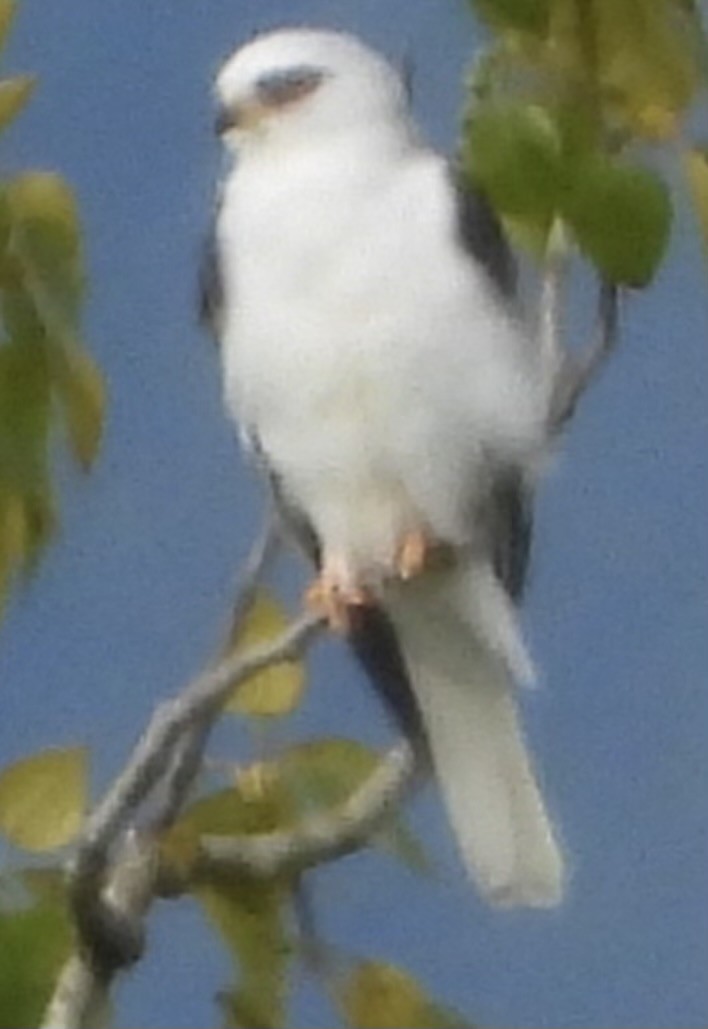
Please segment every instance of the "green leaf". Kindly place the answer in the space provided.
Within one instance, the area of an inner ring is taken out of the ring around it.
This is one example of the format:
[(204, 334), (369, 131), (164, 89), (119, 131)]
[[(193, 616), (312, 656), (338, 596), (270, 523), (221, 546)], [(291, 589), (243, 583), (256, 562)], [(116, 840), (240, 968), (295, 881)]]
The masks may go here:
[(84, 284), (82, 260), (81, 234), (76, 205), (72, 192), (61, 177), (52, 173), (28, 172), (14, 179), (8, 186), (7, 195), (14, 226), (13, 247), (23, 267), (31, 292), (49, 336), (72, 337), (76, 334)]
[(235, 836), (267, 833), (292, 826), (297, 818), (297, 810), (290, 793), (281, 779), (277, 765), (255, 765), (241, 774), (235, 786), (214, 792), (196, 801), (187, 808), (161, 841), (161, 854), (166, 866), (177, 874), (180, 880), (189, 880), (193, 863), (197, 855), (201, 837), (206, 835)]
[(9, 765), (0, 774), (0, 829), (13, 844), (26, 850), (42, 852), (63, 846), (70, 842), (79, 831), (87, 805), (87, 751), (82, 747), (49, 749)]
[(558, 205), (563, 182), (562, 143), (556, 124), (548, 111), (540, 105), (492, 100), (478, 106), (472, 113), (466, 126), (462, 156), (465, 172), (483, 188), (500, 214), (548, 226)]
[(547, 30), (549, 18), (550, 0), (471, 0), (473, 9), (479, 16), (493, 28), (500, 31), (509, 30), (520, 31), (542, 36)]
[(31, 906), (13, 910), (0, 907), (0, 1029), (13, 1029), (38, 1025), (54, 988), (59, 971), (72, 949), (72, 933), (62, 891), (58, 889), (52, 893), (45, 890)]
[(674, 133), (679, 118), (691, 102), (697, 83), (697, 71), (688, 23), (677, 17), (673, 0), (592, 0), (595, 34), (594, 47), (600, 84), (609, 103), (623, 112), (637, 132), (648, 137), (662, 139)]
[(659, 176), (643, 167), (596, 156), (578, 165), (574, 181), (564, 201), (564, 216), (574, 231), (579, 246), (605, 276), (617, 283), (638, 287), (645, 286), (650, 281), (662, 259), (667, 246), (671, 223), (671, 205), (667, 188)]
[[(302, 661), (287, 661), (272, 665), (255, 674), (244, 683), (239, 685), (226, 707), (229, 711), (261, 717), (288, 715), (299, 704), (304, 690), (305, 676)], [(270, 643), (282, 634), (289, 624), (287, 614), (279, 603), (264, 590), (260, 589), (239, 629), (234, 648), (235, 653), (244, 653), (250, 649)]]
[(0, 131), (4, 130), (22, 110), (28, 102), (34, 90), (36, 83), (35, 77), (28, 75), (23, 75), (8, 79), (0, 80)]
[(295, 811), (289, 793), (284, 790), (277, 765), (260, 766), (255, 766), (259, 772), (263, 769), (259, 783), (255, 786), (253, 777), (242, 775), (234, 786), (214, 792), (196, 801), (185, 810), (178, 823), (197, 834), (235, 835), (244, 834), (259, 834), (273, 831), (293, 822)]
[(356, 966), (340, 993), (340, 1003), (346, 1024), (353, 1029), (462, 1029), (471, 1029), (471, 1023), (465, 1021), (449, 1009), (435, 1004), (427, 995), (416, 979), (407, 972), (392, 964), (382, 962), (364, 961)]
[(708, 255), (708, 149), (695, 149), (684, 153), (683, 158), (684, 169), (692, 196), (699, 224), (702, 234), (704, 247)]
[(95, 363), (85, 350), (68, 343), (53, 352), (54, 383), (60, 398), (69, 439), (74, 457), (83, 470), (89, 470), (98, 453), (102, 437), (106, 399), (104, 380)]
[(13, 341), (0, 346), (0, 602), (4, 599), (15, 571), (26, 573), (32, 570), (38, 554), (51, 535), (55, 520), (49, 477), (48, 443), (50, 422), (50, 385), (43, 348), (28, 341)]
[(22, 496), (42, 486), (46, 481), (48, 470), (47, 441), (50, 419), (50, 385), (47, 366), (43, 350), (29, 342), (14, 340), (0, 347), (0, 482), (5, 488)]
[(232, 880), (227, 882), (199, 886), (195, 893), (208, 918), (230, 949), (238, 968), (238, 987), (226, 996), (225, 1004), (229, 1017), (229, 1024), (240, 1029), (276, 1029), (285, 1024), (287, 997), (287, 975), (291, 954), (283, 914), (284, 893), (280, 885)]
[(16, 0), (0, 0), (0, 51), (4, 47), (12, 25), (16, 11)]

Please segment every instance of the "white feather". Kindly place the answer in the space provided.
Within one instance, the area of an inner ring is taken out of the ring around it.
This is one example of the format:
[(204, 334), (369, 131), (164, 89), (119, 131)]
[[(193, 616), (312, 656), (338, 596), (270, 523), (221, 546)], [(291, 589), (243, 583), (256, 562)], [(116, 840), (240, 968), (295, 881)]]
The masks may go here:
[[(520, 727), (510, 668), (528, 675), (531, 665), (501, 589), (493, 599), (483, 581), (490, 578), (489, 570), (469, 561), (450, 572), (429, 576), (389, 591), (388, 604), (426, 728), (434, 768), (465, 865), (481, 892), (491, 902), (503, 905), (550, 906), (559, 903), (563, 889), (563, 859), (538, 787)], [(478, 586), (487, 601), (480, 605)]]

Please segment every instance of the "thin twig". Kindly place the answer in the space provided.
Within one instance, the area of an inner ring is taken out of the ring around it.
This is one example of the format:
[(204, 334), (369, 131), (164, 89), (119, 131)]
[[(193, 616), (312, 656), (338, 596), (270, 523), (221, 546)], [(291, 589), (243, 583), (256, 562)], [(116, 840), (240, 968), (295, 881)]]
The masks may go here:
[(238, 873), (257, 878), (268, 878), (284, 873), (296, 873), (318, 864), (331, 861), (360, 849), (383, 823), (411, 786), (417, 769), (415, 752), (408, 742), (402, 740), (391, 748), (368, 779), (336, 811), (311, 816), (292, 829), (250, 836), (226, 837), (211, 835), (202, 837), (194, 871), (197, 876), (218, 873)]
[[(213, 712), (205, 712), (201, 718), (196, 718), (185, 728), (181, 737), (173, 749), (169, 766), (164, 776), (164, 793), (156, 805), (152, 815), (151, 828), (156, 833), (169, 827), (182, 809), (194, 784), (203, 760), (204, 751), (210, 734)], [(268, 566), (277, 554), (280, 544), (273, 513), (270, 509), (266, 515), (263, 531), (251, 549), (240, 576), (231, 618), (228, 640), (233, 640), (238, 634), (239, 628), (252, 605), (259, 585)]]
[(268, 567), (276, 557), (282, 544), (274, 511), (270, 508), (266, 513), (263, 530), (251, 549), (241, 572), (235, 593), (236, 599), (232, 613), (232, 634), (252, 605), (258, 587)]
[(539, 349), (546, 382), (554, 384), (565, 359), (565, 351), (563, 343), (563, 290), (567, 265), (567, 248), (562, 224), (559, 219), (551, 230), (541, 284), (539, 303)]
[(551, 402), (549, 423), (552, 433), (560, 432), (574, 415), (578, 402), (606, 362), (617, 344), (619, 321), (619, 304), (617, 286), (604, 280), (600, 285), (598, 300), (598, 323), (594, 340), (579, 356), (567, 350), (564, 360), (557, 372)]
[(233, 690), (258, 671), (272, 664), (297, 658), (322, 627), (321, 617), (307, 613), (297, 619), (273, 642), (253, 649), (242, 655), (232, 655), (197, 677), (177, 697), (162, 704), (155, 711), (147, 729), (136, 746), (124, 770), (113, 783), (88, 820), (80, 840), (76, 865), (78, 875), (97, 863), (103, 864), (106, 853), (127, 819), (145, 799), (168, 766), (174, 745), (185, 729), (205, 716), (216, 715)]

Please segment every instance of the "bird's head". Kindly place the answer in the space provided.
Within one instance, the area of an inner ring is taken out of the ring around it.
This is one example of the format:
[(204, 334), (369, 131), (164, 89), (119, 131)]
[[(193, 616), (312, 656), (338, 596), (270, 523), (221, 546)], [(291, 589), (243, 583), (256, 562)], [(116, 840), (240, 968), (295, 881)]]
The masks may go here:
[(239, 49), (226, 61), (217, 77), (215, 91), (218, 108), (216, 129), (231, 150), (275, 139), (292, 142), (305, 139), (309, 142), (340, 133), (404, 124), (408, 105), (407, 91), (401, 75), (382, 57), (353, 36), (335, 31), (296, 28), (280, 30), (261, 35)]

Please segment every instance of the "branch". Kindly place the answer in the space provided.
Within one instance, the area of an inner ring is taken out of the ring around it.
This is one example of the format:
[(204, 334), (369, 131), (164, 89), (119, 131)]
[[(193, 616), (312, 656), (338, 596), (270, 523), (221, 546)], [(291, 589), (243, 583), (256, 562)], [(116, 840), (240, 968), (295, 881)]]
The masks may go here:
[(107, 1005), (107, 983), (103, 976), (98, 975), (90, 959), (84, 953), (76, 953), (66, 963), (60, 973), (58, 981), (41, 1025), (41, 1029), (81, 1029), (85, 1026), (97, 1027), (106, 1024), (105, 1014)]
[(285, 873), (296, 873), (354, 852), (365, 845), (412, 785), (417, 769), (415, 751), (408, 742), (402, 741), (391, 748), (367, 780), (335, 811), (311, 816), (292, 829), (248, 836), (203, 836), (193, 872), (197, 877), (215, 874), (239, 874), (257, 878), (270, 878)]
[(619, 315), (619, 304), (617, 286), (604, 280), (600, 285), (598, 300), (598, 323), (594, 341), (579, 355), (566, 350), (555, 374), (550, 405), (549, 426), (553, 434), (560, 432), (574, 415), (579, 400), (594, 380), (615, 348), (618, 337)]
[(89, 818), (79, 843), (75, 875), (91, 874), (98, 866), (105, 866), (108, 851), (127, 819), (145, 799), (167, 769), (175, 747), (184, 732), (196, 721), (215, 718), (235, 688), (263, 668), (279, 662), (296, 659), (322, 627), (320, 616), (305, 614), (292, 623), (275, 641), (241, 655), (232, 655), (199, 676), (176, 697), (158, 707), (123, 771), (114, 782)]
[[(210, 732), (213, 717), (209, 712), (200, 719), (196, 719), (184, 731), (181, 739), (174, 749), (170, 761), (170, 766), (165, 774), (165, 791), (153, 814), (151, 826), (155, 833), (170, 826), (184, 806), (199, 771)], [(240, 576), (233, 609), (228, 640), (236, 639), (242, 623), (253, 603), (258, 586), (268, 566), (277, 554), (281, 543), (272, 509), (266, 515), (263, 532), (252, 548)]]
[[(42, 1029), (93, 1029), (108, 1023), (108, 988), (117, 968), (139, 958), (143, 947), (143, 917), (152, 900), (157, 869), (156, 850), (152, 839), (129, 831), (124, 837), (101, 897), (101, 905), (95, 905), (83, 912), (81, 917), (99, 919), (113, 918), (111, 930), (107, 933), (105, 925), (85, 924), (80, 927), (81, 935), (91, 939), (91, 947), (81, 946), (69, 959), (62, 970), (42, 1023)], [(120, 938), (116, 933), (116, 926), (120, 927)]]
[(566, 353), (563, 343), (563, 288), (567, 266), (567, 246), (561, 221), (557, 220), (550, 233), (541, 286), (539, 309), (539, 346), (541, 359), (547, 382), (555, 383), (566, 358)]
[[(142, 952), (145, 914), (155, 895), (156, 855), (155, 839), (159, 830), (167, 828), (177, 817), (199, 770), (212, 725), (232, 691), (263, 667), (298, 657), (320, 628), (320, 619), (306, 614), (297, 620), (273, 642), (240, 655), (230, 654), (193, 680), (177, 697), (159, 706), (126, 765), (89, 818), (80, 839), (71, 877), (70, 895), (79, 937), (78, 951), (64, 967), (46, 1013), (45, 1029), (76, 1028), (98, 1024), (96, 1012), (105, 1005), (109, 986), (115, 971), (136, 961)], [(232, 632), (246, 614), (265, 568), (279, 545), (271, 517), (263, 534), (253, 549), (245, 567), (232, 618)], [(140, 836), (124, 826), (136, 818), (140, 808), (160, 781), (165, 783), (165, 792), (154, 807), (151, 831)]]
[[(142, 951), (143, 917), (154, 896), (155, 863), (153, 838), (124, 832), (117, 854), (111, 859), (111, 852), (128, 818), (132, 816), (170, 765), (176, 747), (194, 724), (202, 726), (201, 746), (205, 744), (211, 724), (233, 689), (267, 665), (296, 658), (321, 628), (321, 619), (307, 614), (296, 621), (272, 643), (239, 656), (232, 656), (197, 677), (179, 696), (158, 708), (128, 763), (90, 817), (80, 841), (71, 881), (72, 904), (79, 934), (79, 950), (65, 966), (47, 1010), (43, 1029), (80, 1029), (97, 1024), (93, 1013), (103, 1005), (111, 979), (117, 970), (136, 961)], [(140, 839), (140, 859), (128, 849)], [(168, 792), (170, 806), (174, 800), (174, 790)]]

